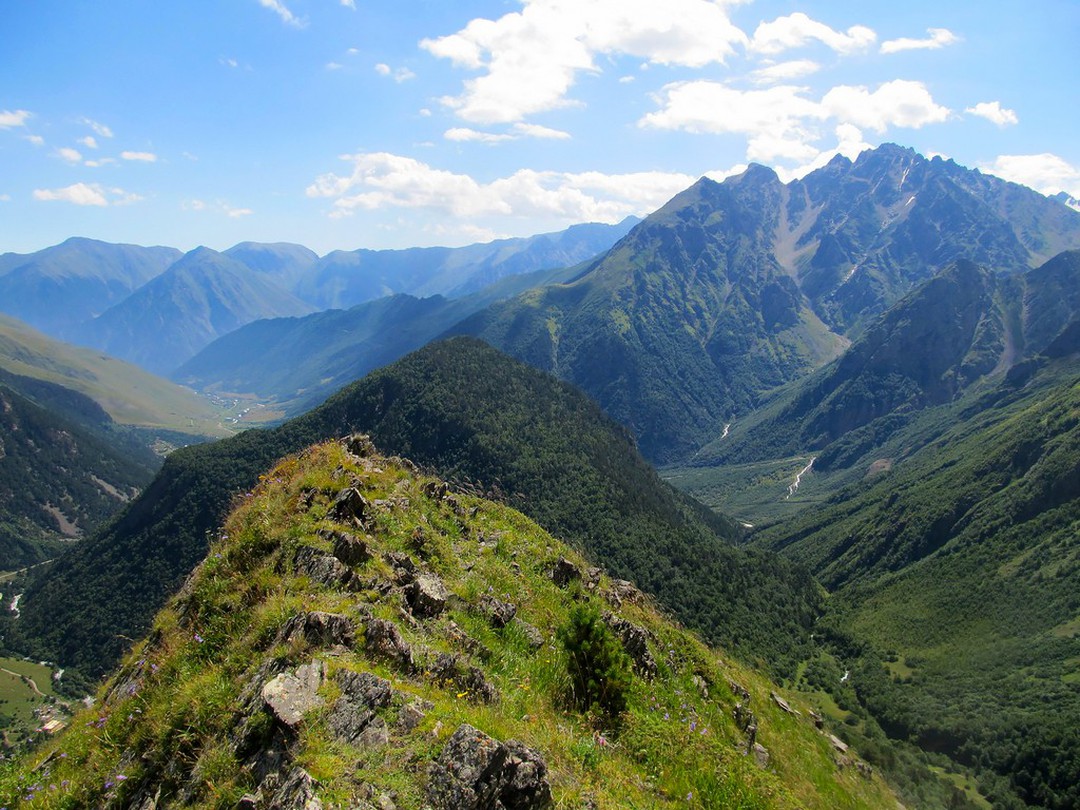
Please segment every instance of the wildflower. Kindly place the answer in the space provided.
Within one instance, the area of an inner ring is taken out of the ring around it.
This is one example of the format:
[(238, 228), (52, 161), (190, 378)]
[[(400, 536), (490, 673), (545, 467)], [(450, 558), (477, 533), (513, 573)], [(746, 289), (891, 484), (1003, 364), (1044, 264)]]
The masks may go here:
[(196, 642), (201, 643), (204, 641), (203, 636), (202, 638), (200, 634), (196, 633), (195, 632), (194, 637), (194, 638)]

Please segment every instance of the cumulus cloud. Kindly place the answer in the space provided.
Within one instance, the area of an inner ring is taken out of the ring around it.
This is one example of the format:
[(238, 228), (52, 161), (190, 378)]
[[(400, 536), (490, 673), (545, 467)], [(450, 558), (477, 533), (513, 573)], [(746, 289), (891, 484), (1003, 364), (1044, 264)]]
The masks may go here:
[(1019, 120), (1014, 110), (1002, 107), (999, 101), (981, 102), (971, 107), (966, 108), (964, 112), (984, 118), (1001, 127), (1018, 124)]
[(789, 81), (810, 75), (820, 70), (820, 64), (811, 60), (793, 60), (765, 66), (753, 71), (750, 75), (751, 80), (756, 84), (771, 84)]
[(110, 127), (106, 125), (88, 118), (82, 118), (80, 122), (87, 126), (99, 136), (105, 138), (110, 138), (114, 137), (113, 132)]
[(919, 128), (927, 124), (944, 122), (948, 118), (950, 111), (934, 102), (929, 91), (923, 83), (909, 80), (894, 80), (883, 84), (873, 93), (863, 86), (839, 86), (830, 90), (821, 101), (822, 107), (830, 116), (857, 126), (870, 128), (880, 133), (892, 125), (910, 128)]
[(252, 209), (248, 208), (226, 208), (227, 215), (231, 218), (238, 218), (251, 215), (254, 213)]
[(120, 157), (124, 160), (138, 162), (147, 162), (152, 163), (157, 161), (157, 155), (151, 152), (131, 151), (126, 150), (121, 152)]
[(665, 5), (646, 0), (523, 0), (524, 9), (493, 20), (476, 18), (456, 34), (421, 41), (421, 48), (462, 68), (483, 71), (480, 76), (465, 81), (462, 94), (441, 98), (441, 102), (468, 122), (483, 124), (512, 123), (536, 113), (574, 103), (566, 97), (581, 71), (598, 71), (594, 57), (600, 54), (620, 54), (643, 58), (649, 63), (700, 67), (712, 63), (723, 63), (737, 45), (746, 46), (746, 35), (732, 24), (722, 4), (708, 0), (669, 0)]
[(255, 212), (249, 208), (240, 208), (234, 207), (222, 200), (217, 200), (211, 203), (200, 199), (191, 199), (181, 203), (182, 210), (199, 212), (208, 211), (223, 214), (231, 218), (238, 218), (251, 215)]
[(362, 153), (342, 156), (353, 168), (347, 176), (329, 173), (317, 178), (307, 190), (308, 197), (333, 199), (332, 217), (346, 216), (358, 210), (421, 209), (464, 219), (483, 217), (512, 218), (543, 218), (570, 222), (591, 221), (616, 222), (628, 215), (648, 213), (694, 182), (695, 177), (677, 173), (651, 172), (611, 175), (596, 172), (574, 173), (522, 169), (509, 176), (482, 183), (470, 176), (435, 168), (415, 159), (387, 153)]
[(105, 207), (111, 205), (122, 205), (136, 202), (143, 199), (140, 195), (127, 192), (119, 188), (106, 188), (99, 184), (88, 184), (80, 182), (63, 188), (55, 189), (38, 189), (33, 191), (33, 198), (40, 201), (61, 201), (83, 206)]
[(444, 138), (451, 141), (462, 142), (476, 142), (492, 144), (512, 140), (513, 136), (506, 134), (499, 134), (479, 131), (469, 128), (459, 128), (450, 128), (444, 132)]
[(840, 54), (848, 54), (866, 49), (876, 41), (876, 33), (868, 27), (859, 25), (852, 26), (845, 32), (837, 31), (799, 11), (792, 14), (758, 26), (750, 44), (750, 49), (761, 54), (772, 55), (801, 47), (814, 40), (818, 41)]
[(513, 131), (522, 136), (544, 139), (566, 140), (571, 138), (571, 134), (565, 131), (538, 125), (519, 122), (513, 126)]
[(959, 37), (947, 29), (941, 28), (930, 28), (926, 30), (930, 36), (924, 39), (900, 38), (883, 42), (880, 48), (881, 54), (889, 54), (908, 50), (929, 49), (939, 49), (960, 41)]
[(105, 157), (91, 160), (86, 160), (83, 165), (89, 167), (94, 168), (103, 167), (101, 166), (116, 164), (118, 161), (114, 158)]
[(1003, 179), (1022, 184), (1046, 194), (1055, 194), (1063, 190), (1075, 197), (1080, 197), (1080, 169), (1059, 156), (1051, 153), (1024, 155), (1002, 155), (997, 157), (993, 163), (980, 166), (980, 168)]
[(78, 142), (91, 149), (98, 149), (98, 144), (96, 140), (93, 136), (86, 136), (86, 137), (79, 139)]
[(260, 5), (276, 13), (283, 22), (291, 27), (300, 28), (305, 28), (308, 22), (304, 19), (296, 17), (293, 13), (284, 3), (279, 0), (258, 0)]
[(340, 4), (345, 7), (349, 8), (355, 11), (356, 9), (355, 0), (340, 0)]
[(415, 78), (415, 74), (407, 68), (401, 67), (393, 69), (388, 65), (384, 63), (377, 63), (374, 67), (375, 71), (380, 75), (390, 77), (399, 83)]
[(0, 113), (0, 129), (8, 129), (25, 126), (27, 121), (33, 115), (29, 111), (23, 110), (17, 110), (11, 111), (3, 109)]
[(55, 150), (56, 156), (69, 163), (79, 163), (82, 159), (82, 154), (76, 149), (69, 147), (62, 147)]
[(25, 135), (25, 140), (38, 147), (43, 146), (45, 142), (43, 137), (38, 135)]

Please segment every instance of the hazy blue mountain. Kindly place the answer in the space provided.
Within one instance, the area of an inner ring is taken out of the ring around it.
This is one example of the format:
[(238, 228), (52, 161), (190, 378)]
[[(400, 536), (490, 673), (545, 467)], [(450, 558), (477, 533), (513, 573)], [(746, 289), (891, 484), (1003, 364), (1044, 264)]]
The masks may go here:
[(100, 314), (164, 271), (182, 255), (175, 248), (112, 244), (90, 239), (73, 237), (58, 245), (30, 254), (3, 254), (0, 258), (0, 310), (54, 336), (70, 336), (73, 327)]
[(242, 263), (251, 269), (265, 276), (283, 289), (294, 291), (305, 275), (310, 272), (319, 259), (318, 255), (304, 246), (290, 243), (268, 243), (242, 242), (222, 252), (223, 254)]
[(79, 341), (159, 374), (167, 374), (215, 339), (259, 318), (305, 314), (311, 311), (311, 307), (238, 261), (208, 248), (198, 248), (185, 255), (165, 272), (82, 328), (79, 333)]
[(321, 309), (350, 307), (363, 302), (397, 293), (408, 293), (419, 297), (437, 295), (456, 297), (475, 292), (508, 276), (575, 265), (606, 250), (627, 232), (638, 219), (631, 217), (614, 226), (593, 223), (573, 226), (564, 231), (523, 238), (506, 239), (458, 248), (435, 247), (400, 250), (379, 250), (335, 251), (323, 257), (295, 288), (296, 295)]
[(297, 415), (315, 406), (344, 385), (423, 346), (469, 314), (533, 286), (577, 275), (575, 267), (508, 276), (476, 293), (451, 299), (439, 295), (420, 299), (401, 293), (361, 304), (346, 310), (330, 310), (296, 318), (258, 320), (214, 341), (173, 373), (173, 379), (198, 390), (251, 395), (288, 415)]

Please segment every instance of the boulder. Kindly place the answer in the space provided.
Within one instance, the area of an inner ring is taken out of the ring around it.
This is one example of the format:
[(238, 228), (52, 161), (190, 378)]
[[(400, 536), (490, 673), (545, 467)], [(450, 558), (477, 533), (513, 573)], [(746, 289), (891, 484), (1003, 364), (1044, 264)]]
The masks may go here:
[(581, 579), (581, 572), (577, 565), (566, 558), (562, 556), (555, 564), (551, 573), (551, 580), (559, 587), (567, 587), (572, 581)]
[(449, 593), (440, 579), (433, 575), (419, 575), (405, 590), (406, 601), (413, 615), (419, 618), (432, 618), (442, 613), (446, 606)]
[(266, 705), (280, 722), (290, 729), (294, 729), (301, 723), (304, 714), (322, 704), (322, 698), (318, 696), (317, 691), (322, 684), (324, 669), (322, 662), (316, 661), (310, 664), (299, 667), (295, 674), (287, 673), (279, 674), (263, 686), (262, 697)]
[(767, 749), (759, 743), (755, 742), (750, 750), (755, 762), (760, 768), (764, 769), (768, 767), (770, 760), (770, 755)]
[(315, 787), (317, 783), (303, 768), (295, 767), (273, 794), (266, 806), (267, 810), (322, 810), (324, 804), (315, 796)]
[(342, 447), (348, 452), (356, 457), (363, 458), (375, 455), (377, 451), (373, 443), (367, 434), (361, 434), (357, 433), (343, 438), (341, 441)]
[(455, 654), (439, 653), (428, 668), (431, 678), (437, 683), (451, 686), (464, 693), (469, 700), (486, 703), (492, 703), (498, 700), (498, 693), (495, 687), (487, 681), (482, 671), (478, 668), (468, 664)]
[(308, 577), (313, 581), (330, 588), (345, 590), (358, 590), (358, 585), (351, 569), (335, 556), (326, 554), (315, 548), (308, 546), (302, 546), (297, 549), (294, 559), (296, 573)]
[(502, 743), (467, 724), (462, 724), (451, 737), (431, 769), (427, 790), (427, 800), (434, 810), (538, 810), (551, 806), (552, 800), (546, 765), (539, 753), (515, 741)]
[(498, 600), (488, 595), (483, 595), (480, 601), (480, 610), (487, 616), (490, 623), (494, 628), (503, 628), (513, 620), (516, 614), (517, 607), (510, 603)]
[(372, 559), (373, 555), (365, 541), (350, 533), (336, 530), (324, 530), (318, 530), (318, 535), (332, 543), (333, 549), (333, 556), (342, 563), (349, 566), (357, 566), (362, 565)]
[(370, 505), (357, 488), (353, 487), (347, 487), (339, 492), (328, 512), (328, 517), (340, 523), (360, 525), (370, 517)]
[(393, 578), (396, 584), (401, 585), (407, 585), (412, 583), (416, 578), (418, 574), (418, 567), (414, 560), (407, 554), (400, 552), (388, 552), (384, 558), (389, 566), (393, 569)]

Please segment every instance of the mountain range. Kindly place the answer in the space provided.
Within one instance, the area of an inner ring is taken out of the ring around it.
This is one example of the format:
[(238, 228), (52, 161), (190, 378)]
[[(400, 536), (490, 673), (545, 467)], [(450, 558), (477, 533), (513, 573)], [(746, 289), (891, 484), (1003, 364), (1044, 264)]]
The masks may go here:
[[(255, 562), (260, 581), (293, 573), (289, 549), (314, 525), (303, 515), (334, 500), (326, 480), (353, 476), (341, 449), (304, 450), (317, 441), (365, 431), (384, 452), (412, 459), (362, 462), (375, 477), (416, 475), (415, 462), (450, 483), (422, 497), (488, 498), (520, 510), (710, 640), (800, 693), (840, 744), (852, 747), (886, 778), (906, 807), (1075, 807), (1080, 783), (1080, 215), (1065, 202), (889, 144), (785, 184), (761, 166), (718, 184), (704, 178), (609, 246), (577, 265), (503, 278), (458, 298), (396, 295), (345, 309), (256, 321), (215, 339), (177, 371), (177, 378), (211, 392), (249, 396), (290, 414), (316, 408), (272, 429), (172, 452), (159, 475), (111, 523), (35, 574), (21, 602), (22, 616), (0, 617), (0, 635), (13, 646), (99, 676), (146, 630), (157, 610), (219, 537), (216, 554)], [(311, 277), (320, 261), (298, 245), (237, 245), (232, 261), (266, 284)], [(157, 622), (154, 661), (197, 629), (188, 590)], [(190, 587), (207, 596), (197, 617), (221, 613), (213, 549)], [(422, 530), (385, 525), (424, 565), (435, 559)], [(426, 644), (444, 643), (370, 596), (379, 616)], [(479, 553), (551, 560), (556, 546), (518, 556), (497, 536), (478, 539)], [(231, 647), (237, 677), (264, 647)], [(467, 512), (448, 531), (454, 545), (477, 530)], [(664, 483), (646, 461), (664, 462), (663, 476), (716, 510), (712, 512)], [(275, 509), (274, 539), (256, 527), (257, 508)], [(310, 454), (338, 459), (335, 469), (305, 467)], [(374, 482), (379, 511), (397, 496)], [(479, 627), (463, 613), (454, 618), (467, 634)]]

